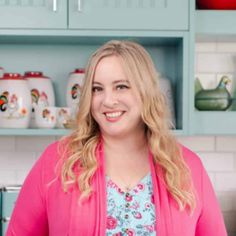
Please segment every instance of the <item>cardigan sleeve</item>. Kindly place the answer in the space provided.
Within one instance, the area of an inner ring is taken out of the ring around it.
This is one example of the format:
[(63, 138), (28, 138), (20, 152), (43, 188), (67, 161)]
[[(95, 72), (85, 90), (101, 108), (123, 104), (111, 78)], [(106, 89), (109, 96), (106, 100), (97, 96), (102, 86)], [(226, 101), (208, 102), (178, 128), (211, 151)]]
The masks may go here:
[(202, 210), (199, 218), (197, 223), (196, 232), (195, 236), (227, 236), (224, 221), (214, 190), (209, 178), (204, 168), (200, 162), (201, 166), (201, 175), (199, 175), (199, 177), (201, 176), (201, 192), (199, 197), (201, 198), (202, 203)]
[(35, 235), (44, 236), (48, 235), (48, 228), (47, 213), (45, 197), (45, 185), (44, 181), (45, 173), (45, 168), (47, 168), (46, 172), (51, 168), (52, 162), (50, 159), (51, 157), (55, 156), (55, 144), (52, 144), (47, 148), (35, 164), (26, 178), (20, 192), (18, 197), (7, 229), (6, 236), (30, 236)]

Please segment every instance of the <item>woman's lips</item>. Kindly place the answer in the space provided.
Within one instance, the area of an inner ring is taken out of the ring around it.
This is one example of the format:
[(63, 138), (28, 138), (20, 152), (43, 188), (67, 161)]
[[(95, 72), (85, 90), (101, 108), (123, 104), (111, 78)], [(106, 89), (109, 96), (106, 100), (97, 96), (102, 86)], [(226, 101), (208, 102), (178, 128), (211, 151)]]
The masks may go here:
[(119, 111), (115, 112), (105, 112), (104, 114), (107, 120), (111, 122), (115, 122), (119, 120), (120, 118), (124, 113), (125, 112)]

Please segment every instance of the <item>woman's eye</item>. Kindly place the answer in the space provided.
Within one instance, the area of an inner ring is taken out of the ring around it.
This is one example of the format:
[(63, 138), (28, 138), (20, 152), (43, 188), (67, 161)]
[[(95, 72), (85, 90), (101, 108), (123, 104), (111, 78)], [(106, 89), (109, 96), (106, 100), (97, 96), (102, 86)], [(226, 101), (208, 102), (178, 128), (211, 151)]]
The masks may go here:
[(96, 92), (95, 93), (103, 90), (102, 89), (102, 88), (97, 86), (92, 88), (92, 92)]
[(126, 85), (117, 85), (117, 88), (118, 90), (123, 89), (128, 89), (130, 88)]

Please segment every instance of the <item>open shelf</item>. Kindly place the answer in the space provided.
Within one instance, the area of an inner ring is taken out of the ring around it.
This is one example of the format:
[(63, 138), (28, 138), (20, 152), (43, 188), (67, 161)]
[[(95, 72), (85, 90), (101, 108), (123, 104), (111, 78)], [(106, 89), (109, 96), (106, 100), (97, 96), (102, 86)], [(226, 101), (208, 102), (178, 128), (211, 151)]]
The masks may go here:
[[(158, 70), (162, 77), (168, 78), (171, 82), (174, 92), (173, 96), (175, 105), (176, 123), (176, 132), (179, 134), (186, 133), (187, 121), (187, 110), (188, 106), (186, 96), (187, 84), (186, 86), (188, 62), (187, 55), (188, 46), (186, 34), (178, 32), (174, 33), (162, 32), (152, 32), (147, 36), (141, 36), (141, 32), (137, 32), (131, 37), (129, 31), (127, 35), (119, 36), (107, 36), (106, 34), (102, 36), (80, 35), (65, 35), (57, 36), (58, 32), (51, 34), (47, 31), (43, 34), (36, 31), (32, 34), (24, 32), (6, 31), (9, 33), (4, 34), (0, 30), (0, 56), (1, 66), (8, 72), (17, 72), (22, 74), (26, 71), (41, 71), (52, 79), (56, 98), (56, 106), (66, 106), (66, 89), (68, 76), (70, 72), (79, 67), (85, 67), (89, 56), (101, 45), (105, 42), (112, 39), (131, 39), (140, 43), (148, 50)], [(67, 133), (65, 130), (25, 129), (1, 129), (0, 135), (59, 135)]]

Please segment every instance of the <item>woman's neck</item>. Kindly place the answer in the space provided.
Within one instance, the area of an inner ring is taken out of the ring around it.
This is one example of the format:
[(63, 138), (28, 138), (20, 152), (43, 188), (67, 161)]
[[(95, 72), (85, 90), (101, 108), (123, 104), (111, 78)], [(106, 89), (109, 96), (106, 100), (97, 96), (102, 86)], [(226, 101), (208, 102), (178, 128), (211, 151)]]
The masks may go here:
[[(112, 138), (114, 137), (103, 136), (104, 144), (104, 148), (105, 154), (115, 156), (124, 157), (122, 158), (128, 157), (130, 158), (131, 153), (133, 157), (138, 156), (143, 153), (147, 153), (148, 149), (147, 140), (144, 132), (137, 135), (130, 136), (126, 137), (121, 138), (123, 139)], [(139, 155), (135, 155), (138, 154), (140, 154)]]

